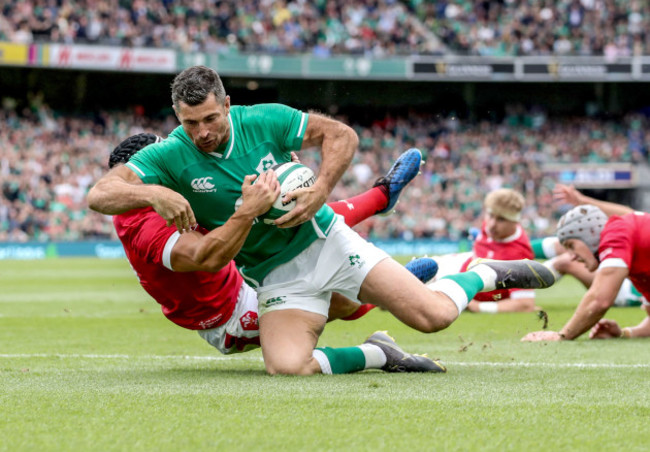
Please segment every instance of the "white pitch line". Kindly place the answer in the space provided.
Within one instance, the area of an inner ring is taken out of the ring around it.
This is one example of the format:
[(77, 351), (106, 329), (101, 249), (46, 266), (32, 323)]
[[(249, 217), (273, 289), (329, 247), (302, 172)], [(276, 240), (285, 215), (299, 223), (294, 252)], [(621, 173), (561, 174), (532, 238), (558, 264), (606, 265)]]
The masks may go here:
[[(232, 360), (258, 362), (263, 362), (262, 356), (248, 356), (242, 355), (222, 356), (162, 355), (137, 355), (115, 354), (57, 354), (35, 353), (33, 354), (0, 354), (0, 359), (39, 358), (80, 359), (133, 360), (147, 360), (170, 361), (183, 360), (206, 361), (225, 361)], [(519, 367), (538, 368), (560, 368), (601, 369), (650, 368), (650, 363), (623, 364), (607, 363), (558, 363), (536, 362), (464, 362), (444, 361), (443, 362), (446, 366), (489, 367), (510, 367), (515, 368)]]
[(446, 366), (461, 366), (506, 367), (555, 368), (577, 368), (586, 369), (595, 368), (593, 369), (603, 368), (607, 369), (612, 368), (650, 368), (650, 363), (625, 364), (603, 363), (561, 363), (529, 362), (452, 362), (441, 360)]
[(0, 359), (27, 358), (48, 358), (71, 359), (104, 359), (145, 360), (186, 360), (209, 361), (242, 360), (240, 361), (262, 361), (262, 357), (244, 356), (237, 355), (229, 356), (195, 356), (181, 355), (177, 356), (171, 355), (136, 355), (114, 354), (57, 354), (36, 353), (32, 354), (0, 354)]

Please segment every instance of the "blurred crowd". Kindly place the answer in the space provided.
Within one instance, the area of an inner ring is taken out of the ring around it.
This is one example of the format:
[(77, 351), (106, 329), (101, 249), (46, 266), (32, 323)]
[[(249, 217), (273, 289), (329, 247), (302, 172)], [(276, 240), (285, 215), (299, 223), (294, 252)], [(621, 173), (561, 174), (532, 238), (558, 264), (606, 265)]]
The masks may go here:
[(441, 38), (451, 52), (485, 56), (550, 55), (603, 55), (610, 59), (648, 54), (650, 49), (650, 3), (645, 0), (462, 0), (451, 1), (444, 0), (433, 2), (419, 1), (417, 8), (418, 17)]
[[(480, 225), (483, 196), (491, 190), (506, 186), (521, 191), (527, 199), (523, 222), (531, 236), (552, 235), (556, 219), (551, 192), (556, 181), (543, 173), (541, 165), (546, 162), (647, 162), (650, 145), (649, 118), (633, 113), (614, 122), (592, 118), (549, 118), (541, 111), (514, 106), (500, 123), (489, 122), (469, 123), (452, 116), (446, 117), (413, 112), (406, 117), (387, 116), (367, 125), (355, 124), (354, 119), (343, 116), (338, 118), (355, 127), (360, 137), (360, 148), (352, 164), (331, 196), (332, 201), (355, 195), (372, 186), (376, 178), (384, 174), (403, 150), (414, 146), (421, 149), (426, 160), (421, 173), (402, 195), (396, 215), (372, 218), (355, 228), (368, 238), (463, 238), (469, 228)], [(0, 241), (52, 241), (115, 238), (110, 218), (88, 210), (85, 200), (86, 191), (107, 169), (108, 156), (115, 145), (132, 134), (147, 131), (165, 136), (178, 124), (173, 116), (152, 120), (136, 110), (128, 112), (100, 112), (88, 117), (59, 116), (35, 98), (30, 108), (18, 112), (6, 98), (0, 113), (0, 177), (2, 192), (0, 199)], [(306, 165), (318, 169), (320, 156), (316, 150), (305, 150), (300, 155)]]
[(403, 2), (392, 0), (318, 0), (314, 1), (256, 0), (221, 1), (217, 0), (135, 0), (131, 1), (101, 0), (90, 2), (79, 0), (37, 0), (31, 3), (20, 0), (0, 0), (4, 12), (0, 18), (0, 39), (16, 42), (46, 42), (175, 48), (183, 51), (224, 52), (241, 51), (285, 53), (310, 53), (322, 57), (337, 53), (363, 53), (378, 56), (414, 53), (430, 53), (438, 40), (421, 23)]
[(452, 53), (488, 56), (541, 55), (604, 55), (610, 59), (650, 53), (650, 3), (644, 0), (458, 0), (451, 1), (399, 0), (164, 0), (0, 0), (0, 41), (23, 42), (45, 42), (174, 48), (182, 51), (304, 53), (325, 57), (335, 54), (356, 54), (377, 57), (395, 55)]

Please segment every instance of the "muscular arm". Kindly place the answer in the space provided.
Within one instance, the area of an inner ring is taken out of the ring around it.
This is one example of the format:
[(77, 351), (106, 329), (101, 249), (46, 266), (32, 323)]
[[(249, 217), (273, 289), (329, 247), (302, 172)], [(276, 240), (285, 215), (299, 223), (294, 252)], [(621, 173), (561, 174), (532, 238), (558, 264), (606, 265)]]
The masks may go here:
[(578, 191), (575, 187), (562, 184), (557, 184), (553, 190), (553, 196), (557, 201), (571, 204), (575, 206), (585, 204), (594, 205), (603, 211), (607, 216), (618, 215), (624, 215), (634, 211), (629, 207), (614, 203), (599, 200), (585, 195)]
[(188, 201), (181, 195), (168, 188), (156, 185), (143, 184), (139, 177), (126, 166), (119, 166), (112, 169), (97, 182), (90, 190), (87, 196), (89, 208), (98, 212), (108, 215), (114, 215), (123, 213), (133, 209), (151, 206), (162, 217), (166, 220), (168, 225), (175, 224), (180, 233), (189, 231), (190, 227), (196, 224), (196, 219)]
[(560, 335), (565, 339), (575, 339), (595, 325), (604, 315), (612, 305), (623, 281), (629, 273), (627, 268), (609, 267), (598, 270), (591, 286), (585, 294), (572, 317), (560, 331)]
[(255, 175), (246, 176), (242, 189), (242, 204), (232, 216), (221, 226), (204, 235), (194, 231), (180, 236), (172, 249), (171, 258), (171, 264), (174, 271), (182, 272), (197, 271), (206, 271), (215, 272), (226, 266), (240, 250), (249, 234), (256, 217), (266, 212), (280, 193), (280, 187), (274, 172), (270, 171), (260, 175), (256, 183), (252, 185)]
[(291, 211), (275, 221), (278, 227), (286, 228), (296, 226), (312, 218), (324, 203), (336, 184), (348, 167), (358, 146), (358, 137), (352, 128), (340, 122), (315, 113), (310, 113), (305, 135), (303, 141), (302, 148), (321, 146), (322, 161), (317, 181), (312, 187), (296, 190), (295, 195), (287, 196), (287, 198), (297, 198), (297, 206)]
[(242, 247), (250, 231), (256, 216), (250, 213), (236, 212), (224, 225), (205, 235), (195, 231), (181, 235), (173, 247), (171, 255), (171, 264), (174, 271), (181, 272), (201, 271), (216, 272), (223, 268), (232, 260)]

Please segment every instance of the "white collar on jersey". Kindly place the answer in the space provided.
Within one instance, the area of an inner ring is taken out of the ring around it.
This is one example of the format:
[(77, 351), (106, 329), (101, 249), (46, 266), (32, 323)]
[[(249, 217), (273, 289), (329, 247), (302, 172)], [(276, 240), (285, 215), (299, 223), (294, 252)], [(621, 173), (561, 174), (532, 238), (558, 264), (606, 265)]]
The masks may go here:
[(234, 147), (235, 141), (235, 132), (230, 112), (228, 115), (228, 119), (230, 127), (230, 145), (226, 151), (225, 156), (221, 153), (214, 151), (216, 152), (211, 152), (210, 155), (220, 158), (224, 158), (225, 159), (229, 158), (230, 155)]

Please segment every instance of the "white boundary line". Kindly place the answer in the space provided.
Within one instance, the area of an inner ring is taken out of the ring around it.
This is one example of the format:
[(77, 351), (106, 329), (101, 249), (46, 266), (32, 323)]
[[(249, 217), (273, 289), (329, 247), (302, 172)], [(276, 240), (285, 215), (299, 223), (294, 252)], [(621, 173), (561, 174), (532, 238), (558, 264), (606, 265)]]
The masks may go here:
[(81, 359), (132, 360), (159, 360), (163, 361), (184, 360), (209, 361), (223, 361), (228, 360), (251, 361), (263, 361), (261, 356), (243, 356), (239, 355), (227, 356), (199, 356), (177, 355), (137, 355), (115, 354), (57, 354), (35, 353), (33, 354), (0, 354), (0, 359), (29, 358), (48, 358), (71, 359)]
[[(239, 361), (262, 362), (262, 356), (246, 356), (242, 355), (222, 356), (158, 355), (137, 355), (115, 354), (59, 354), (37, 353), (29, 354), (0, 354), (0, 359), (43, 358), (75, 359), (136, 360), (174, 361), (181, 360), (206, 361)], [(519, 367), (534, 368), (556, 368), (560, 369), (567, 368), (592, 369), (631, 369), (635, 368), (650, 369), (650, 363), (623, 364), (607, 363), (558, 363), (536, 362), (456, 362), (443, 360), (444, 365), (449, 366), (482, 367), (504, 367), (515, 368)]]

